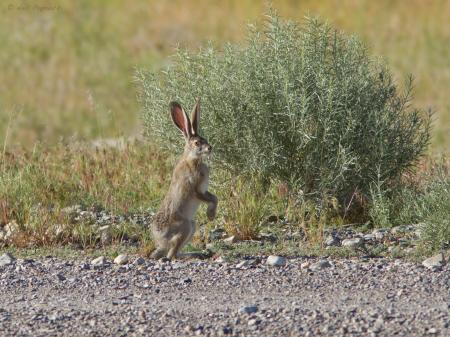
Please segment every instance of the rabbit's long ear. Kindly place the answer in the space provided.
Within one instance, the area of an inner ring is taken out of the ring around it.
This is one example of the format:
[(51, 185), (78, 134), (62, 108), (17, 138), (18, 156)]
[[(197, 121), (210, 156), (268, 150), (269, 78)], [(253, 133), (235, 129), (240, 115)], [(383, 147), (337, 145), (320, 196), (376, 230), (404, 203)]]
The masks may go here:
[(185, 138), (188, 139), (191, 135), (192, 137), (191, 124), (189, 118), (184, 110), (178, 102), (174, 101), (170, 103), (170, 110), (172, 119), (175, 124), (182, 132)]
[(199, 126), (200, 114), (200, 99), (197, 99), (196, 103), (193, 109), (191, 114), (192, 122), (192, 134), (194, 135), (198, 135)]

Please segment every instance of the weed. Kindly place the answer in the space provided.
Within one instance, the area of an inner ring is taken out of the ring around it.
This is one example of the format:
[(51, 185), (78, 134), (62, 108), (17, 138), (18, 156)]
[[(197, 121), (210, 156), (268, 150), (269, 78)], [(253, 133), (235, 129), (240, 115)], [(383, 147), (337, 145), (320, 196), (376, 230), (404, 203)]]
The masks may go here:
[(372, 202), (369, 209), (372, 223), (376, 227), (386, 227), (407, 224), (420, 224), (420, 229), (422, 245), (422, 250), (432, 252), (448, 247), (450, 240), (450, 179), (448, 158), (443, 157), (439, 159), (428, 159), (422, 162), (418, 171), (414, 174), (407, 174), (401, 181), (384, 192), (375, 185), (372, 195)]
[(218, 196), (224, 200), (221, 204), (221, 214), (223, 214), (225, 230), (230, 234), (241, 240), (252, 239), (256, 237), (259, 232), (260, 224), (266, 218), (272, 214), (272, 208), (271, 201), (268, 196), (260, 186), (256, 179), (231, 178), (227, 184), (218, 190)]

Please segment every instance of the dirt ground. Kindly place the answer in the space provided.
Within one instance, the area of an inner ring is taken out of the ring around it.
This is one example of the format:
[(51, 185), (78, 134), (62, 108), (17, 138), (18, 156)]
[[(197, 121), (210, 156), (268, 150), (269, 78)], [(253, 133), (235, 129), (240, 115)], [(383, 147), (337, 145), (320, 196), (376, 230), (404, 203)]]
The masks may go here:
[(398, 260), (376, 259), (343, 259), (331, 258), (324, 260), (301, 258), (288, 259), (286, 266), (276, 267), (265, 265), (266, 257), (255, 257), (231, 262), (191, 261), (161, 262), (142, 260), (119, 266), (110, 261), (100, 266), (93, 266), (90, 260), (66, 260), (47, 257), (34, 260), (17, 260), (0, 268), (0, 336), (215, 336), (219, 335), (240, 336), (449, 336), (449, 265), (433, 271), (420, 265)]

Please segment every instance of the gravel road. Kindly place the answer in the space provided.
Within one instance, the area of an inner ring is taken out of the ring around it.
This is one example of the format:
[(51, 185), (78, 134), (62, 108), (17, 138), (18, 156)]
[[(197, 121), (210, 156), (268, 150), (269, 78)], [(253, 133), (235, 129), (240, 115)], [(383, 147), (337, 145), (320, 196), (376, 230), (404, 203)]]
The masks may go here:
[(449, 336), (449, 270), (449, 265), (431, 271), (420, 265), (397, 260), (375, 259), (331, 259), (323, 260), (303, 258), (288, 259), (287, 265), (279, 267), (267, 266), (263, 257), (231, 262), (195, 261), (160, 262), (144, 260), (119, 266), (111, 261), (94, 267), (89, 260), (63, 260), (49, 257), (35, 260), (16, 260), (0, 268), (0, 336), (214, 336), (218, 335), (241, 336)]

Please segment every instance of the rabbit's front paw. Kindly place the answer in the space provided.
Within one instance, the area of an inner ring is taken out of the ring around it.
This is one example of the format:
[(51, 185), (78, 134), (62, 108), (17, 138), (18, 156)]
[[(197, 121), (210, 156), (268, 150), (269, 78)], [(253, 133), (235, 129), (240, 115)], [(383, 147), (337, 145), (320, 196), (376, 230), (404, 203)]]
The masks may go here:
[(208, 205), (207, 212), (207, 216), (210, 221), (214, 220), (216, 216), (216, 212), (217, 208), (216, 204), (212, 204), (212, 203)]

